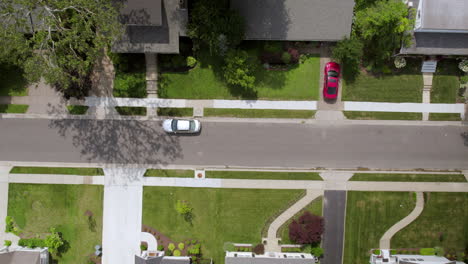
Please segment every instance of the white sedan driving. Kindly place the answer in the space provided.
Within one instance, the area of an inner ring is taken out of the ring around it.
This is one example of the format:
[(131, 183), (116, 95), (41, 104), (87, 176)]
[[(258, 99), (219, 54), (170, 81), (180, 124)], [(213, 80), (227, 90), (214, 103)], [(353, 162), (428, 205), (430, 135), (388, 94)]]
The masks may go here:
[(201, 124), (198, 120), (188, 119), (167, 119), (163, 121), (163, 125), (162, 125), (165, 132), (172, 133), (199, 133), (201, 128)]

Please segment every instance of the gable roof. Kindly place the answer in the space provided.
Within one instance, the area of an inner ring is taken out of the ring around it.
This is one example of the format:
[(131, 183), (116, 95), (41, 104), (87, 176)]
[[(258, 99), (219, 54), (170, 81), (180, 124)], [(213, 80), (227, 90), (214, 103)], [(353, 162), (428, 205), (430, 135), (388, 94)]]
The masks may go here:
[(354, 0), (230, 0), (231, 8), (238, 10), (245, 19), (246, 23), (246, 40), (279, 40), (302, 41), (337, 41), (350, 34), (353, 14)]
[(150, 0), (152, 1), (144, 0), (122, 0), (121, 2), (123, 6), (120, 12), (121, 13), (120, 18), (123, 23), (129, 25), (147, 25), (162, 26), (161, 0)]
[(468, 1), (464, 0), (421, 0), (418, 7), (417, 20), (418, 22), (415, 31), (424, 32), (453, 32), (451, 33), (461, 32), (468, 33)]
[(40, 264), (40, 252), (38, 251), (12, 251), (14, 252), (0, 253), (0, 263), (5, 264)]

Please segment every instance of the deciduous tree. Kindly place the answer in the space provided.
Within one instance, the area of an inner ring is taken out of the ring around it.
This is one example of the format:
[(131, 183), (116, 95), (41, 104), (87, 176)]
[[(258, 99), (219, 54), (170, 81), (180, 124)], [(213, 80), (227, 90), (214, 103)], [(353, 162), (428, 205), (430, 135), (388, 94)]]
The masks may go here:
[(118, 7), (110, 0), (57, 0), (53, 1), (35, 0), (1, 0), (0, 5), (0, 18), (2, 22), (0, 29), (0, 60), (13, 62), (24, 67), (26, 78), (31, 81), (36, 81), (43, 76), (47, 82), (56, 85), (63, 90), (74, 89), (84, 89), (89, 83), (87, 78), (96, 60), (101, 56), (103, 48), (108, 47), (121, 33), (123, 27), (118, 20)]
[(323, 232), (323, 218), (319, 216), (313, 215), (307, 211), (302, 215), (300, 216), (298, 220), (293, 220), (289, 226), (289, 238), (294, 242), (300, 244), (312, 244), (317, 243), (321, 241), (321, 236)]

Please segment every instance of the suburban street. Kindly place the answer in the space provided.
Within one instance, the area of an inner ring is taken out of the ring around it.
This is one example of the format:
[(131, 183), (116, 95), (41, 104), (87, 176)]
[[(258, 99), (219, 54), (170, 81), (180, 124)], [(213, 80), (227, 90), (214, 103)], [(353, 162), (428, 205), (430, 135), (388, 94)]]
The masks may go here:
[(8, 161), (74, 162), (141, 164), (164, 165), (168, 164), (209, 166), (214, 165), (268, 167), (298, 167), (355, 168), (359, 167), (387, 169), (468, 169), (468, 147), (460, 134), (468, 129), (462, 126), (438, 126), (318, 124), (219, 122), (203, 122), (201, 134), (196, 136), (180, 136), (168, 135), (163, 132), (159, 121), (80, 120), (74, 119), (55, 120), (37, 119), (1, 119), (0, 124), (0, 160)]

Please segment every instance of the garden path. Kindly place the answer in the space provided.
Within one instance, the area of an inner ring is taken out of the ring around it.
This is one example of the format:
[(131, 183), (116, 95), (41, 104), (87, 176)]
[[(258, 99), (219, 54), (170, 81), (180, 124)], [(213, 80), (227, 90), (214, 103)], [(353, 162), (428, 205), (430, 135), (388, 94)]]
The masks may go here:
[(277, 232), (280, 227), (315, 199), (320, 196), (323, 195), (323, 191), (317, 190), (306, 190), (306, 195), (290, 207), (280, 215), (270, 224), (267, 235), (267, 238), (264, 238), (263, 241), (266, 241), (265, 250), (267, 252), (281, 252), (281, 248), (278, 242), (281, 239), (277, 237)]
[(386, 231), (380, 240), (380, 241), (379, 245), (380, 249), (390, 249), (390, 242), (392, 237), (399, 231), (404, 228), (416, 219), (422, 212), (424, 208), (424, 197), (423, 192), (417, 192), (416, 195), (416, 205), (412, 212), (406, 217), (401, 220)]

